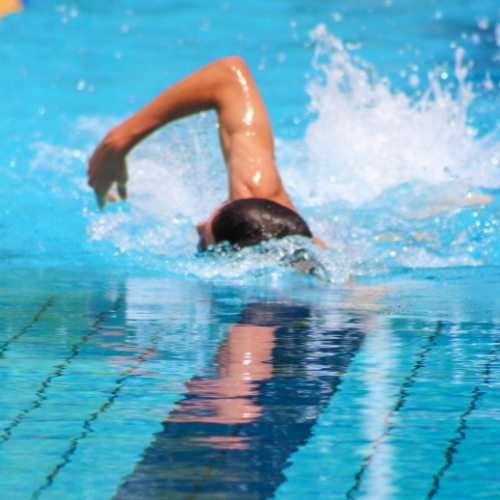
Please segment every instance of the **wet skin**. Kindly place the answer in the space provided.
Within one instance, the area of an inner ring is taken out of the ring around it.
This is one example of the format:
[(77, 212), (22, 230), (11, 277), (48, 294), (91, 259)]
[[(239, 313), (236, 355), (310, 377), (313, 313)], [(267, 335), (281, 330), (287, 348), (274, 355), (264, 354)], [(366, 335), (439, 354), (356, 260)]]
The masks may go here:
[[(274, 201), (299, 213), (284, 187), (274, 160), (274, 139), (268, 113), (256, 84), (248, 68), (240, 57), (226, 57), (203, 67), (167, 89), (131, 117), (111, 130), (97, 147), (89, 161), (88, 174), (88, 184), (94, 189), (99, 206), (102, 210), (108, 201), (116, 201), (117, 197), (110, 190), (115, 185), (120, 199), (126, 199), (128, 175), (126, 156), (140, 141), (158, 129), (178, 119), (207, 110), (216, 110), (219, 121), (219, 139), (228, 174), (229, 186), (228, 201), (249, 198), (261, 198)], [(199, 223), (197, 227), (198, 232), (204, 231), (204, 242), (206, 246), (215, 243), (211, 223), (221, 207), (217, 207), (206, 222)], [(314, 242), (326, 249), (325, 244), (315, 236)]]

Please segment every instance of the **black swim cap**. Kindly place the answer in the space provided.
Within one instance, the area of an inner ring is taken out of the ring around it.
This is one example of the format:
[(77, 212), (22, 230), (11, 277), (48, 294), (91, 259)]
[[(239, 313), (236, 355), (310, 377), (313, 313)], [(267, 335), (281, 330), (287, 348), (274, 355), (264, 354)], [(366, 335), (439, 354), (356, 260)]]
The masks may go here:
[(291, 235), (300, 235), (312, 238), (312, 234), (306, 222), (294, 211), (273, 201), (257, 198), (235, 200), (225, 205), (213, 220), (212, 229), (216, 243), (226, 241), (235, 247), (241, 248), (254, 245), (272, 238), (281, 238)]

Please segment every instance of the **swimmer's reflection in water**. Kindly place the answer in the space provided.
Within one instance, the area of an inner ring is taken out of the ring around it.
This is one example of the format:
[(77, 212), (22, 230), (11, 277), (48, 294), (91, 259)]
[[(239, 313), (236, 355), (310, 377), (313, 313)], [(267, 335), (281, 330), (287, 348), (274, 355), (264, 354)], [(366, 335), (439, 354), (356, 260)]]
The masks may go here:
[(187, 384), (188, 391), (163, 424), (163, 429), (144, 453), (141, 461), (117, 492), (115, 499), (180, 499), (193, 498), (261, 499), (268, 498), (283, 479), (282, 471), (291, 453), (306, 442), (318, 415), (334, 393), (351, 360), (361, 344), (364, 336), (362, 321), (359, 316), (347, 316), (343, 325), (335, 330), (316, 328), (310, 308), (299, 304), (253, 303), (242, 312), (240, 321), (233, 325), (213, 361)]
[[(231, 329), (225, 342), (221, 345), (215, 361), (216, 371), (215, 378), (196, 377), (187, 384), (189, 391), (187, 397), (170, 417), (169, 422), (200, 422), (233, 425), (252, 421), (261, 415), (261, 405), (257, 403), (258, 390), (261, 382), (272, 377), (272, 352), (275, 342), (274, 332), (278, 328), (268, 316), (273, 313), (263, 311), (260, 323), (256, 321), (236, 323)], [(222, 439), (227, 445), (227, 438)]]

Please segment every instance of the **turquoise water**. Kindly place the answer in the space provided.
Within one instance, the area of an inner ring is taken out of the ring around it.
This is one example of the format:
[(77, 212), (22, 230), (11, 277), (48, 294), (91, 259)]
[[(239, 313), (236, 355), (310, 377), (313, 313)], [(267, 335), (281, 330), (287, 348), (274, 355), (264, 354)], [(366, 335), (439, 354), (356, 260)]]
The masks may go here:
[[(8, 499), (298, 498), (495, 498), (500, 487), (499, 438), (499, 195), (500, 10), (494, 1), (236, 1), (213, 4), (202, 2), (57, 2), (33, 0), (23, 12), (0, 20), (1, 105), (0, 164), (2, 203), (0, 210), (0, 373), (1, 381), (0, 487)], [(130, 155), (130, 200), (99, 212), (85, 181), (86, 160), (105, 132), (171, 84), (202, 65), (230, 53), (245, 57), (268, 105), (275, 134), (278, 165), (295, 203), (330, 249), (325, 252), (298, 239), (268, 243), (264, 252), (250, 248), (237, 255), (196, 255), (195, 225), (225, 198), (226, 180), (217, 141), (216, 116), (210, 113), (180, 122), (150, 137)], [(284, 263), (297, 248), (305, 248), (321, 265), (317, 276), (302, 277)]]

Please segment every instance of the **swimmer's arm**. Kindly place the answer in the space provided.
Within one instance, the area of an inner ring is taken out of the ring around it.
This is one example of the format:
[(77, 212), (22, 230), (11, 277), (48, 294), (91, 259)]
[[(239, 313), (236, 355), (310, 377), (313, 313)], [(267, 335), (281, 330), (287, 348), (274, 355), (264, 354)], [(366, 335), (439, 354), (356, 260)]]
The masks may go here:
[[(104, 207), (106, 196), (113, 183), (117, 182), (120, 196), (124, 199), (127, 195), (125, 185), (128, 179), (125, 157), (139, 142), (158, 129), (178, 119), (200, 112), (215, 109), (219, 116), (221, 148), (226, 162), (231, 166), (235, 156), (243, 156), (251, 141), (253, 148), (266, 153), (273, 165), (268, 168), (274, 168), (279, 179), (274, 162), (274, 149), (272, 129), (266, 108), (250, 72), (240, 57), (227, 57), (210, 64), (192, 74), (170, 87), (131, 117), (110, 131), (96, 149), (89, 161), (89, 185), (94, 188), (100, 207)], [(281, 202), (295, 210), (287, 194)], [(237, 161), (239, 170), (244, 169), (244, 165)], [(250, 196), (237, 193), (234, 198)], [(284, 191), (280, 182), (278, 188)], [(237, 174), (234, 182), (239, 182)]]
[[(119, 196), (124, 200), (127, 196), (126, 183), (128, 179), (126, 156), (139, 142), (158, 129), (178, 119), (200, 112), (215, 109), (219, 119), (219, 132), (222, 152), (229, 169), (229, 200), (251, 197), (269, 199), (298, 212), (282, 183), (274, 161), (274, 141), (270, 120), (264, 103), (249, 69), (240, 57), (226, 57), (204, 67), (170, 87), (132, 116), (110, 131), (96, 149), (89, 161), (88, 184), (94, 189), (100, 209), (104, 208), (110, 187), (116, 182)], [(325, 249), (325, 243), (314, 236), (314, 242)]]
[(143, 139), (158, 129), (174, 121), (193, 114), (214, 109), (218, 114), (220, 124), (222, 149), (226, 161), (231, 153), (231, 140), (235, 134), (246, 130), (250, 126), (258, 132), (259, 139), (272, 153), (274, 149), (272, 130), (268, 114), (259, 92), (250, 72), (240, 57), (226, 57), (210, 64), (193, 73), (167, 89), (131, 117), (110, 132), (111, 138), (120, 151), (125, 155)]

